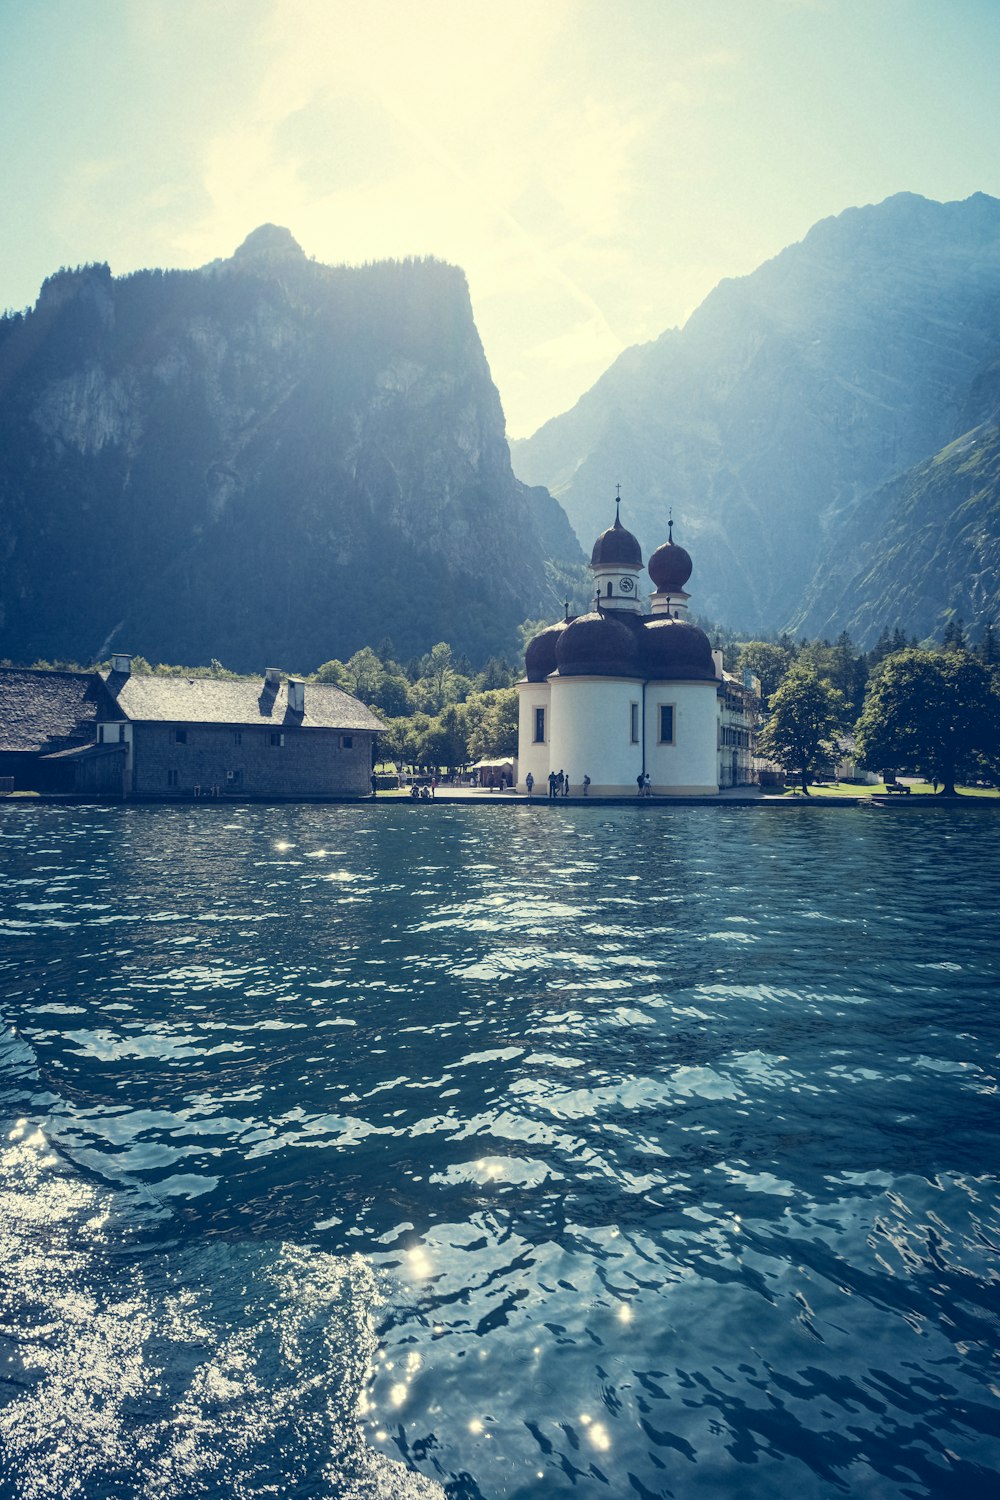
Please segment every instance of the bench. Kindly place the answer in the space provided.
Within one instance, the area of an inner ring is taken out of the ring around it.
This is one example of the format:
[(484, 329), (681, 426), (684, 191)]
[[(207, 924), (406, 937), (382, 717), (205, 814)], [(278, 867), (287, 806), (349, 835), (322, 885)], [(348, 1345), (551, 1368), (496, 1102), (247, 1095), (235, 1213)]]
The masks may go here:
[(896, 781), (891, 784), (887, 784), (885, 790), (887, 794), (905, 794), (909, 795), (911, 791), (911, 787)]

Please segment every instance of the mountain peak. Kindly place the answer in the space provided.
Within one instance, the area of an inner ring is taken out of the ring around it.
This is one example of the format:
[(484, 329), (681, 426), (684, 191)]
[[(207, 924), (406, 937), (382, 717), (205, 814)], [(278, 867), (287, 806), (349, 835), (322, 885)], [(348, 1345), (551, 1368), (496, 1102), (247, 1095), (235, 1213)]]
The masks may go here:
[(250, 233), (234, 253), (233, 259), (243, 261), (253, 259), (289, 256), (304, 258), (304, 251), (287, 228), (268, 223), (258, 227)]

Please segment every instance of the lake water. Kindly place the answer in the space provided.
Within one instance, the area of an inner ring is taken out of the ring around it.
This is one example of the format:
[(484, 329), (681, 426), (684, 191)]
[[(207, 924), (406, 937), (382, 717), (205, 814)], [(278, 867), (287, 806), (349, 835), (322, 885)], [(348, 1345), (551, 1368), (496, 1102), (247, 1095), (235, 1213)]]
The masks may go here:
[(519, 1497), (992, 1497), (1000, 1493), (1000, 1204), (998, 1136), (1000, 818), (985, 810), (399, 807), (0, 808), (0, 1495), (20, 1500), (233, 1497)]

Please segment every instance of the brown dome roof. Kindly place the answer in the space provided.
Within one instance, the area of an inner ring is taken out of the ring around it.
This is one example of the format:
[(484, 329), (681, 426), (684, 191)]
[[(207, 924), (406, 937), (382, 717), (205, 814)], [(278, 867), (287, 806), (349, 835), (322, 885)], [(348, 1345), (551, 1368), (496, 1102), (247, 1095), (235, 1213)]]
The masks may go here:
[(556, 643), (556, 662), (561, 676), (596, 675), (633, 677), (640, 675), (639, 655), (639, 637), (641, 622), (637, 616), (623, 615), (617, 618), (614, 612), (594, 612), (577, 618), (559, 636)]
[(647, 570), (658, 591), (672, 593), (681, 591), (691, 576), (693, 565), (689, 554), (684, 548), (670, 540), (656, 549), (649, 560)]
[(544, 681), (556, 668), (556, 644), (561, 634), (572, 621), (562, 620), (548, 626), (532, 638), (525, 651), (525, 660), (526, 674), (529, 681), (534, 682)]
[(594, 543), (591, 560), (592, 566), (608, 565), (615, 566), (642, 567), (641, 549), (637, 538), (622, 526), (617, 514), (614, 524), (600, 535)]
[(669, 616), (654, 616), (643, 620), (643, 661), (646, 677), (656, 680), (716, 680), (716, 671), (709, 639), (701, 629), (687, 621), (676, 619)]

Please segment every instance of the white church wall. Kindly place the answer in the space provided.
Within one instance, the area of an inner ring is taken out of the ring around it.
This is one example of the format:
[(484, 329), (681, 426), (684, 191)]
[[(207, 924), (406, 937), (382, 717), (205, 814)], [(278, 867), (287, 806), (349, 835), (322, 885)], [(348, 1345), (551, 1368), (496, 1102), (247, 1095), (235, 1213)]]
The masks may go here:
[[(552, 700), (550, 752), (549, 761), (553, 770), (566, 770), (574, 795), (578, 792), (585, 774), (591, 777), (590, 795), (618, 795), (636, 791), (636, 777), (642, 770), (641, 719), (642, 684), (633, 680), (608, 677), (573, 676), (551, 679)], [(639, 741), (631, 741), (631, 707), (633, 703), (639, 705)]]
[[(550, 768), (550, 743), (551, 723), (550, 690), (547, 683), (524, 683), (518, 683), (519, 709), (518, 760), (519, 787), (523, 790), (525, 779), (530, 771), (537, 786), (547, 790), (547, 779)], [(543, 741), (535, 741), (537, 709), (544, 709)]]
[[(718, 700), (715, 682), (652, 682), (646, 685), (646, 768), (650, 776), (652, 794), (709, 795), (718, 793)], [(661, 743), (659, 738), (661, 723), (660, 707), (664, 705), (673, 707), (673, 743)]]

